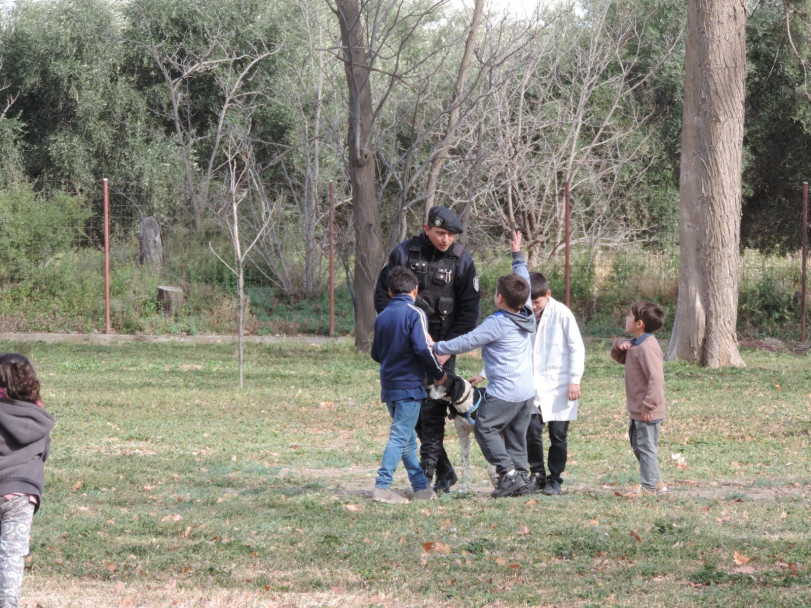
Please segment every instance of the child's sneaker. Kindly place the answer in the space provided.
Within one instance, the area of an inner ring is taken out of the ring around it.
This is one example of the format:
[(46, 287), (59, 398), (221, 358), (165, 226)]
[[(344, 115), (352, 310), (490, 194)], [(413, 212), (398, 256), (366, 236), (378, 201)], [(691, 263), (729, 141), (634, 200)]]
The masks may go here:
[(433, 489), (429, 488), (422, 489), (414, 492), (413, 498), (416, 500), (431, 500), (436, 499), (436, 494)]
[(375, 487), (370, 498), (374, 501), (389, 504), (399, 504), (408, 503), (409, 501), (404, 497), (390, 489), (384, 489)]
[(498, 487), (491, 493), (491, 497), (495, 498), (508, 496), (512, 495), (526, 486), (525, 480), (517, 473), (514, 472), (510, 475), (504, 474), (500, 476)]
[(540, 473), (534, 473), (529, 477), (529, 482), (527, 488), (529, 493), (533, 493), (541, 491), (545, 487), (546, 483), (546, 477)]
[(543, 494), (547, 496), (555, 496), (561, 494), (561, 484), (554, 479), (548, 478), (545, 486), (542, 491)]
[(656, 493), (657, 495), (664, 494), (668, 492), (668, 488), (664, 481), (658, 481), (656, 487)]

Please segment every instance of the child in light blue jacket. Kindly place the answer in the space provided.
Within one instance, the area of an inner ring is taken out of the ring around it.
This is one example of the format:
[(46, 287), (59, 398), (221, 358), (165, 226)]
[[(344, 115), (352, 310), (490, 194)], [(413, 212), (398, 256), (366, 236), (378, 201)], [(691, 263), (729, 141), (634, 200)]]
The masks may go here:
[(524, 494), (527, 489), (528, 474), (526, 436), (535, 395), (533, 373), (532, 340), (536, 327), (531, 305), (528, 268), (520, 250), (522, 235), (518, 230), (512, 237), (513, 273), (500, 277), (494, 299), (497, 311), (488, 317), (473, 331), (448, 341), (436, 342), (434, 352), (441, 357), (464, 353), (480, 347), (488, 384), (485, 396), (479, 408), (474, 433), (487, 461), (496, 467), (499, 477), (498, 486), (491, 496), (499, 497)]

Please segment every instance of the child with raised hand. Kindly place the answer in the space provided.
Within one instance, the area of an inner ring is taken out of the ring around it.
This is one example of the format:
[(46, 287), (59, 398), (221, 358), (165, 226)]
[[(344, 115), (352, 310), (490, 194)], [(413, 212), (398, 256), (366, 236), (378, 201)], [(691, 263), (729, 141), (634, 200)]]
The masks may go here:
[(29, 538), (33, 515), (39, 507), (44, 486), (44, 463), (48, 456), (50, 445), (49, 434), (54, 425), (54, 418), (37, 403), (40, 399), (40, 385), (30, 361), (22, 355), (10, 353), (0, 356), (0, 385), (4, 390), (4, 396), (0, 400), (0, 608), (15, 608), (18, 604), (22, 582), (24, 562), (29, 550)]
[(522, 494), (527, 492), (528, 473), (526, 436), (535, 394), (533, 377), (532, 338), (536, 328), (535, 319), (532, 313), (528, 270), (520, 249), (522, 236), (520, 231), (515, 231), (511, 243), (513, 273), (499, 277), (494, 301), (497, 311), (488, 317), (475, 330), (451, 340), (436, 342), (434, 352), (441, 358), (470, 351), (481, 347), (485, 375), (488, 380), (486, 392), (478, 411), (474, 433), (487, 462), (495, 466), (499, 476), (498, 487), (490, 494), (495, 498)]
[(625, 381), (627, 408), (630, 415), (629, 438), (634, 454), (639, 462), (641, 482), (631, 493), (639, 495), (648, 493), (659, 494), (667, 492), (667, 487), (660, 477), (658, 465), (658, 445), (660, 424), (666, 415), (664, 388), (663, 356), (660, 346), (653, 333), (663, 327), (665, 314), (660, 305), (647, 301), (641, 301), (633, 304), (625, 320), (625, 331), (633, 336), (631, 340), (621, 337), (615, 340), (611, 349), (611, 357), (625, 366)]

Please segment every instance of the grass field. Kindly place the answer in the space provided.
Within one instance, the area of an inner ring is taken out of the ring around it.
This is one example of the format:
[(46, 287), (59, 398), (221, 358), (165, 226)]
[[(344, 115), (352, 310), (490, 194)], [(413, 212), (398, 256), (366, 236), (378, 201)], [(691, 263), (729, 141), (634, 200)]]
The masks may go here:
[[(580, 419), (570, 427), (570, 458), (562, 496), (490, 499), (483, 458), (474, 450), (473, 493), (453, 493), (433, 502), (396, 506), (375, 504), (368, 499), (387, 434), (387, 413), (378, 400), (377, 367), (347, 344), (310, 345), (288, 342), (276, 345), (247, 344), (245, 390), (237, 391), (236, 348), (234, 344), (0, 344), (0, 350), (21, 350), (31, 356), (41, 376), (45, 406), (57, 419), (42, 508), (36, 517), (22, 604), (28, 608), (290, 606), (371, 607), (649, 606), (690, 607), (808, 606), (811, 602), (809, 493), (811, 489), (811, 367), (807, 356), (746, 350), (747, 369), (707, 370), (679, 363), (665, 365), (669, 413), (661, 431), (660, 467), (672, 490), (667, 496), (630, 499), (622, 495), (639, 477), (627, 439), (622, 367), (609, 360), (606, 343), (589, 346)], [(469, 355), (458, 362), (463, 374), (477, 371), (482, 361)], [(452, 461), (458, 462), (458, 446), (452, 435), (446, 442)], [(394, 488), (407, 488), (405, 473), (398, 468)]]

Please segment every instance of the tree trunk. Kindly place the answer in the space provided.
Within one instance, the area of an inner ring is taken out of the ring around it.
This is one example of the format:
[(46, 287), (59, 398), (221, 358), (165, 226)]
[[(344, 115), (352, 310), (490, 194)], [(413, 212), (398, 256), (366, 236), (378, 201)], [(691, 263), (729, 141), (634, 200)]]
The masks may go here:
[(355, 261), (354, 274), (355, 302), (355, 343), (357, 350), (368, 350), (373, 333), (376, 314), (373, 302), (373, 295), (377, 276), (385, 260), (385, 254), (380, 228), (379, 207), (375, 190), (375, 171), (372, 141), (373, 110), (370, 78), (371, 72), (365, 50), (364, 35), (358, 0), (336, 0), (336, 12), (339, 20), (348, 88), (348, 149), (350, 178), (352, 189), (353, 217), (355, 229)]
[(140, 225), (139, 236), (139, 263), (142, 265), (150, 266), (159, 271), (163, 263), (163, 250), (160, 226), (156, 219), (152, 215), (143, 219)]
[(168, 315), (174, 315), (181, 311), (184, 301), (184, 293), (182, 288), (171, 286), (158, 286), (157, 291), (157, 302), (161, 304), (163, 312)]
[(736, 334), (741, 197), (742, 146), (744, 114), (745, 46), (745, 0), (689, 0), (680, 186), (680, 252), (681, 260), (676, 320), (667, 358), (679, 358), (711, 368), (746, 365), (739, 354)]

